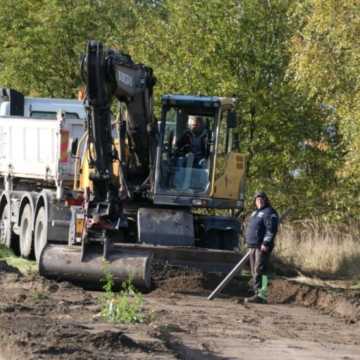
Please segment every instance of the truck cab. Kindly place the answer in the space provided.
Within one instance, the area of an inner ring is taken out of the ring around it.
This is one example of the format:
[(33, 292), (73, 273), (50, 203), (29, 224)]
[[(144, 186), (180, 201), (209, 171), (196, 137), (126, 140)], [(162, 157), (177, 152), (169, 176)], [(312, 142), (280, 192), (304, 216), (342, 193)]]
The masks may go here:
[(65, 113), (66, 118), (70, 119), (85, 119), (85, 109), (83, 104), (81, 101), (70, 99), (26, 97), (21, 93), (13, 89), (5, 88), (0, 88), (0, 116), (19, 116), (28, 118), (47, 119), (56, 119), (58, 111), (66, 112)]

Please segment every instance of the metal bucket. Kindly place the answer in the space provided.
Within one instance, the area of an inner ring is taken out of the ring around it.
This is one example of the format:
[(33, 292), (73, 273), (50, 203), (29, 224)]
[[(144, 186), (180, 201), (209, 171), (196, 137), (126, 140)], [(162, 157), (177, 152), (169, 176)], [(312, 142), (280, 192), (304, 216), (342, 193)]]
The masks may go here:
[(119, 286), (123, 282), (129, 279), (137, 288), (148, 289), (151, 287), (151, 266), (152, 254), (148, 252), (132, 252), (132, 251), (113, 248), (109, 254), (108, 259), (105, 261), (101, 252), (95, 250), (87, 251), (81, 262), (81, 251), (80, 247), (72, 247), (65, 245), (47, 245), (42, 252), (39, 263), (39, 271), (41, 275), (51, 279), (64, 280), (83, 284), (92, 287), (100, 287), (104, 284), (105, 274), (111, 273), (114, 286)]

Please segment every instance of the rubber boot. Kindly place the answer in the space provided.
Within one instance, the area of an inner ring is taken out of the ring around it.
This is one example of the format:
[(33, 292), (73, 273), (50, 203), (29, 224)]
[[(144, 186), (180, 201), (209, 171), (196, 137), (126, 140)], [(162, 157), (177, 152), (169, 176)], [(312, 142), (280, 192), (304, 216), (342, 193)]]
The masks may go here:
[(268, 292), (268, 276), (266, 275), (262, 275), (261, 282), (261, 287), (258, 291), (257, 295), (266, 303), (267, 302)]

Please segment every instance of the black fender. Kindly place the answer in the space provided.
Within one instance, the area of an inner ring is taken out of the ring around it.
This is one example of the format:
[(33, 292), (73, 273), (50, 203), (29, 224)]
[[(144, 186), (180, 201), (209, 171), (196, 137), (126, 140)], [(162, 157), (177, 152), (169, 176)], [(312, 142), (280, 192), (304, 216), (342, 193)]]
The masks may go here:
[(52, 191), (47, 190), (43, 190), (37, 199), (36, 204), (34, 215), (33, 224), (33, 228), (35, 229), (36, 218), (39, 210), (43, 205), (45, 207), (45, 211), (47, 215), (49, 221), (50, 216), (49, 215), (49, 211), (50, 205), (53, 200), (55, 196), (54, 192)]

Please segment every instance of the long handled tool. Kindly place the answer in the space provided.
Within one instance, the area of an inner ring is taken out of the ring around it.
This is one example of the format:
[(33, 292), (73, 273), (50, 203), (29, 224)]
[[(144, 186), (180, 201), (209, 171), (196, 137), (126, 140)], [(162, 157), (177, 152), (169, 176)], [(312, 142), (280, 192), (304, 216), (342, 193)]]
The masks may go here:
[(219, 293), (220, 293), (231, 280), (234, 277), (241, 267), (246, 261), (249, 258), (251, 250), (248, 250), (248, 251), (243, 257), (229, 273), (221, 282), (215, 289), (208, 297), (209, 298), (206, 299), (211, 300)]

